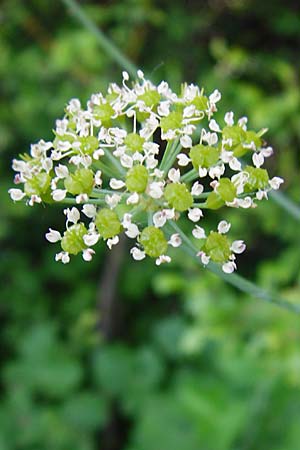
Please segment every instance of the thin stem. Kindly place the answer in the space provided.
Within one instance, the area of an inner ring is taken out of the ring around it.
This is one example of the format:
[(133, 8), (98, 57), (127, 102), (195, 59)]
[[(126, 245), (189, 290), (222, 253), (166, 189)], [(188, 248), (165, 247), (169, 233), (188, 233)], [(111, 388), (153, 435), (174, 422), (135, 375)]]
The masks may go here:
[(189, 182), (194, 180), (198, 178), (199, 176), (198, 172), (194, 169), (191, 170), (183, 175), (182, 174), (181, 181), (185, 182)]
[(101, 169), (101, 170), (103, 173), (111, 178), (118, 177), (119, 175), (119, 173), (113, 169), (116, 169), (113, 167), (111, 167), (101, 161), (98, 161), (93, 163), (93, 167), (94, 165), (96, 169)]
[(109, 149), (105, 149), (104, 147), (104, 151), (105, 155), (116, 169), (118, 170), (119, 174), (120, 175), (124, 176), (126, 172), (125, 171), (125, 170), (117, 158), (113, 155)]
[(278, 191), (273, 191), (269, 193), (270, 198), (282, 208), (286, 210), (291, 216), (300, 221), (300, 206), (299, 206), (293, 201), (289, 198), (283, 193)]
[(137, 68), (118, 48), (109, 38), (107, 38), (100, 28), (98, 28), (95, 24), (87, 15), (79, 4), (74, 0), (61, 0), (64, 4), (69, 9), (71, 13), (83, 26), (95, 36), (98, 42), (102, 48), (110, 57), (113, 60), (123, 69), (127, 70), (127, 71), (132, 77), (136, 77)]
[(174, 159), (179, 151), (179, 149), (177, 153), (178, 143), (179, 145), (179, 139), (176, 139), (172, 141), (169, 141), (164, 152), (164, 154), (162, 160), (160, 164), (160, 170), (167, 172), (167, 171), (170, 166), (170, 161)]
[[(59, 202), (60, 203), (70, 204), (78, 206), (82, 205), (79, 202), (79, 204), (77, 203), (75, 198), (70, 198), (66, 197), (65, 199)], [(90, 204), (101, 205), (105, 205), (105, 203), (104, 199), (93, 199), (89, 198), (89, 200), (85, 203)]]
[[(239, 275), (234, 273), (230, 274), (225, 274), (217, 264), (211, 262), (205, 267), (210, 271), (228, 283), (232, 285), (241, 291), (266, 302), (270, 303), (294, 313), (300, 314), (300, 305), (290, 303), (276, 294), (267, 291), (263, 289)], [(201, 263), (197, 255), (198, 250), (197, 249), (192, 242), (178, 226), (175, 222), (169, 220), (168, 224), (173, 230), (181, 236), (183, 243), (181, 247), (183, 249), (189, 254), (201, 265)]]

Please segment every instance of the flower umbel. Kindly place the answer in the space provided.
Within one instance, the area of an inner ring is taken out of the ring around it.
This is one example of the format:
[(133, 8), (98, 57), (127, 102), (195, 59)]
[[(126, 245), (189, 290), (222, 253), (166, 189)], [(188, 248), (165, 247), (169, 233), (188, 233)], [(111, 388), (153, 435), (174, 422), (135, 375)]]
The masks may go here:
[[(272, 147), (266, 147), (262, 139), (265, 129), (256, 132), (247, 128), (247, 119), (243, 117), (235, 122), (233, 112), (226, 112), (223, 119), (218, 122), (213, 118), (222, 95), (216, 90), (208, 97), (199, 86), (183, 84), (179, 94), (174, 93), (164, 80), (157, 87), (138, 70), (138, 80), (129, 85), (129, 75), (124, 71), (122, 85), (110, 84), (106, 93), (93, 94), (84, 109), (78, 99), (72, 99), (67, 105), (63, 119), (56, 121), (53, 141), (49, 142), (42, 140), (31, 146), (30, 153), (13, 162), (13, 168), (16, 172), (15, 183), (19, 187), (8, 190), (13, 201), (25, 201), (32, 206), (36, 203), (57, 203), (75, 205), (70, 209), (63, 209), (66, 216), (66, 230), (62, 233), (50, 228), (45, 237), (52, 243), (60, 242), (62, 251), (56, 255), (56, 259), (68, 264), (71, 255), (81, 253), (85, 261), (90, 261), (95, 252), (94, 247), (102, 238), (110, 249), (119, 242), (119, 235), (124, 232), (133, 243), (130, 253), (135, 260), (141, 260), (148, 256), (155, 259), (157, 265), (171, 261), (168, 250), (182, 245), (180, 234), (167, 234), (169, 221), (177, 221), (182, 215), (191, 222), (191, 233), (198, 245), (199, 257), (205, 266), (210, 260), (222, 265), (223, 272), (230, 273), (236, 269), (235, 255), (245, 251), (245, 245), (242, 240), (230, 241), (226, 235), (231, 225), (223, 220), (217, 225), (217, 231), (206, 231), (202, 224), (207, 209), (215, 210), (225, 206), (244, 209), (255, 207), (257, 201), (267, 198), (270, 189), (278, 189), (283, 181), (279, 176), (270, 179), (267, 171), (261, 167), (265, 159), (273, 154)], [(247, 161), (247, 165), (243, 165), (241, 157)]]

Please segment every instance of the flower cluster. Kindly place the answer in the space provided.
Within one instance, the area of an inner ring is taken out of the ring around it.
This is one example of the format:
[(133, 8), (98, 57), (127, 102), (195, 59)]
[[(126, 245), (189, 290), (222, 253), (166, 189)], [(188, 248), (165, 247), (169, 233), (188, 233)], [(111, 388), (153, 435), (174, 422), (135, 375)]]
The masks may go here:
[(14, 181), (19, 187), (8, 190), (13, 201), (25, 200), (31, 206), (37, 203), (60, 203), (72, 206), (63, 210), (66, 217), (66, 229), (63, 234), (51, 228), (45, 237), (52, 243), (60, 242), (61, 250), (56, 256), (56, 260), (68, 263), (71, 255), (82, 253), (84, 260), (89, 261), (95, 252), (94, 247), (102, 238), (110, 249), (119, 242), (119, 235), (123, 232), (134, 241), (130, 253), (135, 260), (142, 260), (146, 255), (156, 259), (156, 265), (172, 260), (168, 254), (169, 247), (178, 247), (183, 243), (180, 234), (172, 233), (170, 225), (184, 214), (192, 224), (192, 235), (197, 245), (199, 258), (205, 266), (210, 260), (221, 264), (224, 272), (230, 273), (236, 268), (235, 255), (244, 251), (246, 245), (240, 240), (231, 242), (226, 235), (231, 225), (223, 220), (217, 225), (217, 231), (208, 232), (201, 226), (205, 210), (215, 210), (225, 206), (235, 208), (253, 208), (259, 200), (266, 198), (269, 190), (278, 189), (283, 180), (277, 177), (270, 179), (267, 171), (261, 167), (265, 159), (273, 153), (272, 147), (265, 146), (262, 136), (266, 130), (255, 131), (247, 129), (247, 118), (243, 117), (235, 121), (233, 112), (228, 112), (217, 121), (213, 117), (217, 110), (217, 105), (221, 98), (220, 92), (216, 90), (208, 96), (198, 86), (183, 84), (179, 94), (174, 93), (164, 80), (157, 86), (145, 79), (142, 72), (138, 71), (137, 81), (130, 83), (128, 74), (124, 71), (122, 85), (110, 84), (106, 94), (99, 93), (92, 95), (84, 109), (78, 99), (72, 99), (67, 106), (63, 119), (56, 121), (53, 141), (49, 142), (42, 140), (32, 145), (30, 153), (13, 162), (13, 168), (17, 173)]

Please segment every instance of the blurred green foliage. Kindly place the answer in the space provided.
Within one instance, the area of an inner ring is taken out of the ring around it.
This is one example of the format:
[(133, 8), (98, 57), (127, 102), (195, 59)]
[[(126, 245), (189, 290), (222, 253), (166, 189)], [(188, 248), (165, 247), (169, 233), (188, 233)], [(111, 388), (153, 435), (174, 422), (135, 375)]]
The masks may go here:
[[(124, 256), (118, 282), (112, 278), (119, 317), (112, 337), (108, 342), (99, 331), (97, 298), (103, 299), (107, 293), (101, 289), (103, 276), (109, 277), (109, 256), (104, 248), (89, 266), (77, 259), (67, 268), (53, 262), (54, 251), (42, 238), (49, 225), (59, 229), (62, 219), (54, 209), (28, 208), (12, 204), (6, 192), (12, 182), (11, 159), (41, 137), (49, 138), (54, 120), (62, 115), (64, 105), (71, 96), (85, 100), (93, 92), (101, 90), (108, 82), (121, 79), (119, 70), (100, 49), (94, 36), (74, 22), (60, 2), (3, 0), (0, 7), (1, 38), (0, 43), (0, 143), (2, 179), (0, 235), (2, 243), (0, 270), (2, 283), (0, 305), (1, 338), (0, 419), (0, 450), (298, 450), (300, 437), (300, 330), (298, 317), (246, 297), (178, 255), (171, 266), (159, 270), (147, 261), (135, 263)], [(299, 78), (300, 14), (298, 1), (264, 3), (258, 0), (165, 1), (160, 0), (81, 1), (83, 8), (132, 60), (157, 80), (166, 79), (175, 87), (185, 80), (203, 85), (208, 90), (219, 88), (223, 94), (223, 103), (241, 115), (248, 115), (252, 127), (269, 127), (267, 138), (276, 149), (276, 157), (272, 158), (270, 172), (285, 177), (285, 190), (297, 202), (300, 196), (300, 101)], [(227, 214), (238, 237), (242, 236), (248, 244), (248, 253), (238, 262), (242, 273), (268, 289), (280, 290), (291, 302), (300, 302), (300, 236), (297, 223), (271, 201), (243, 215), (233, 209)], [(215, 215), (207, 219), (217, 222)]]

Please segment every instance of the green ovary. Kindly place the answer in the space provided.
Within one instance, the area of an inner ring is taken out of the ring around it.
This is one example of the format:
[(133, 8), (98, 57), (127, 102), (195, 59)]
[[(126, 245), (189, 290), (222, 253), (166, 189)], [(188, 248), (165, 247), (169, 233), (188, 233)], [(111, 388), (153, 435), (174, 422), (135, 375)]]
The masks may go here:
[(79, 223), (72, 226), (66, 230), (61, 241), (61, 246), (64, 251), (74, 255), (78, 254), (81, 251), (86, 248), (83, 237), (88, 232), (83, 223)]
[(193, 198), (187, 187), (185, 183), (171, 183), (166, 186), (164, 193), (165, 198), (171, 206), (175, 208), (178, 211), (186, 211), (192, 206), (193, 202)]
[(225, 263), (229, 258), (231, 254), (230, 244), (226, 236), (223, 235), (216, 232), (211, 232), (205, 242), (203, 249), (206, 254), (211, 258), (211, 260), (217, 263)]
[(147, 226), (142, 232), (139, 241), (143, 245), (145, 253), (152, 258), (156, 258), (162, 255), (166, 252), (168, 246), (167, 241), (162, 230), (159, 229), (153, 226)]
[(77, 169), (73, 174), (72, 174), (67, 177), (64, 182), (65, 187), (68, 192), (74, 195), (83, 194), (85, 193), (89, 195), (93, 189), (94, 183), (94, 175), (92, 171), (88, 169)]
[(107, 208), (102, 208), (97, 214), (95, 219), (95, 223), (98, 230), (103, 239), (108, 239), (113, 237), (120, 233), (121, 229), (121, 224), (117, 215), (116, 212), (111, 210)]
[(128, 172), (126, 178), (126, 185), (127, 189), (131, 192), (143, 193), (146, 190), (148, 182), (148, 172), (145, 166), (139, 165), (132, 167)]
[(193, 166), (197, 171), (199, 167), (204, 168), (209, 168), (213, 166), (218, 162), (220, 153), (219, 149), (211, 146), (206, 146), (202, 144), (198, 144), (190, 149), (189, 155), (192, 161)]

